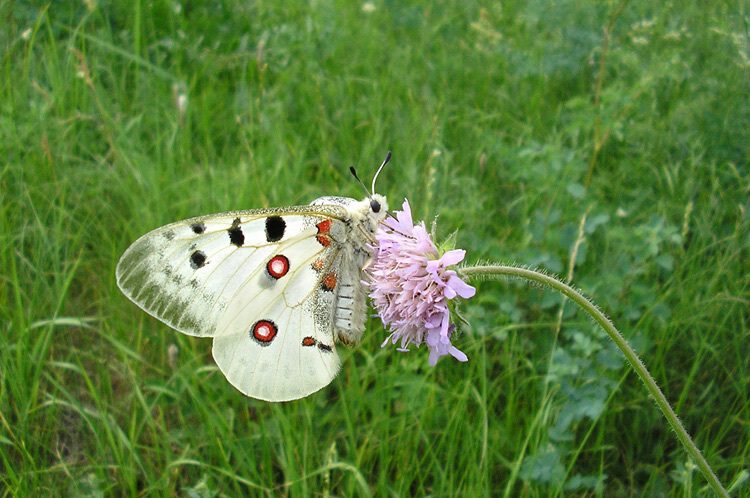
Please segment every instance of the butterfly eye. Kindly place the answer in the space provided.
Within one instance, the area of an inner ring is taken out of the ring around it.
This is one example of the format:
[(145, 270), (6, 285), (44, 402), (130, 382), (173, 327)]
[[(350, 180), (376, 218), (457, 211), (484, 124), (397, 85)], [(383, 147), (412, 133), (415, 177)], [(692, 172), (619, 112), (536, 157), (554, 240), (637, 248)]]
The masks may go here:
[(372, 199), (370, 203), (371, 209), (374, 213), (379, 213), (381, 209), (381, 207), (380, 203), (376, 200)]

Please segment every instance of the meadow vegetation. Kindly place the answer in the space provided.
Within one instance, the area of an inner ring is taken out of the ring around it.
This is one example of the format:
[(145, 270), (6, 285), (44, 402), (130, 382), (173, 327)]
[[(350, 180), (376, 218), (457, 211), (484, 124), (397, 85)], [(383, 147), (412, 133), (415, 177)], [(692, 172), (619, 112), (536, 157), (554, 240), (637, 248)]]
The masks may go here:
[(603, 309), (638, 351), (724, 484), (736, 495), (750, 494), (750, 305), (750, 13), (746, 2), (552, 1), (344, 1), (278, 2), (161, 0), (54, 2), (0, 0), (0, 490), (3, 496), (530, 496), (704, 496), (710, 492), (634, 374), (596, 326), (559, 295), (517, 282), (478, 281), (478, 294), (462, 308), (470, 326), (453, 342), (470, 357), (465, 365), (446, 357), (431, 369), (424, 349), (406, 354), (379, 347), (387, 334), (373, 318), (360, 346), (343, 351), (343, 371), (329, 387), (301, 401), (273, 404), (247, 399), (226, 382), (211, 360), (211, 341), (181, 336), (139, 310), (117, 290), (113, 271), (120, 255), (137, 236), (168, 222), (211, 212), (306, 203), (321, 195), (362, 196), (347, 170), (351, 163), (367, 178), (389, 149), (394, 161), (377, 186), (396, 208), (408, 197), (417, 219), (438, 220), (438, 234), (445, 238), (457, 229), (457, 245), (468, 250), (467, 263), (493, 261), (539, 267), (570, 279)]

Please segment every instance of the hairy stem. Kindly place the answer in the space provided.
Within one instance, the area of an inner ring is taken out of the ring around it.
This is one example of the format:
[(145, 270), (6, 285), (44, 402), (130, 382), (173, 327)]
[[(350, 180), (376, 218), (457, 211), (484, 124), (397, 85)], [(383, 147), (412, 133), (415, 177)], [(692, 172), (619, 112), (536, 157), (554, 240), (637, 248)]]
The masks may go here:
[(724, 488), (700, 451), (692, 440), (654, 379), (636, 353), (613, 324), (593, 303), (572, 287), (553, 277), (537, 271), (519, 267), (500, 265), (465, 267), (460, 270), (461, 274), (467, 277), (512, 277), (526, 279), (552, 288), (560, 292), (574, 302), (593, 317), (596, 322), (601, 326), (622, 352), (645, 386), (690, 456), (697, 464), (709, 484), (718, 496), (729, 497), (728, 492)]

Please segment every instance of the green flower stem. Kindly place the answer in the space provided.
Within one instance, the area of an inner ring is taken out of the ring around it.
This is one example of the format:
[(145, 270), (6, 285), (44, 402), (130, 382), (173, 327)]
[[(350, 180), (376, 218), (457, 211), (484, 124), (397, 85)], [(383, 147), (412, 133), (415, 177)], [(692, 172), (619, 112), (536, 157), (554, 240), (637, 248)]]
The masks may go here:
[(690, 456), (695, 461), (711, 487), (718, 496), (729, 497), (729, 495), (685, 429), (664, 395), (647, 369), (638, 356), (614, 325), (593, 303), (572, 287), (563, 282), (541, 272), (519, 267), (500, 265), (487, 266), (461, 267), (460, 274), (467, 277), (512, 277), (525, 279), (548, 286), (562, 293), (591, 315), (594, 319), (606, 332), (622, 352), (651, 395)]

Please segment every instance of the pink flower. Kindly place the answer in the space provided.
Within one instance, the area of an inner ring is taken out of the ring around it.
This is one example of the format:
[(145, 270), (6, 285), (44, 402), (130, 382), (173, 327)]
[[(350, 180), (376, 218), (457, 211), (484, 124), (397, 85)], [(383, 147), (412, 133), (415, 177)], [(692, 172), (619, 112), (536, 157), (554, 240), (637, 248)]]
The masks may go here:
[(425, 342), (430, 352), (429, 363), (434, 366), (439, 358), (449, 354), (460, 361), (467, 361), (467, 356), (451, 344), (451, 336), (455, 328), (450, 319), (450, 309), (448, 301), (456, 297), (469, 298), (475, 294), (475, 288), (467, 284), (449, 267), (463, 261), (465, 250), (451, 250), (440, 255), (425, 227), (424, 222), (414, 225), (408, 201), (403, 202), (403, 211), (396, 211), (396, 218), (388, 217), (381, 226), (376, 235), (377, 243), (374, 260), (368, 268), (370, 296), (381, 320), (392, 332), (383, 344), (400, 342), (399, 350), (407, 351), (410, 344), (420, 345)]

